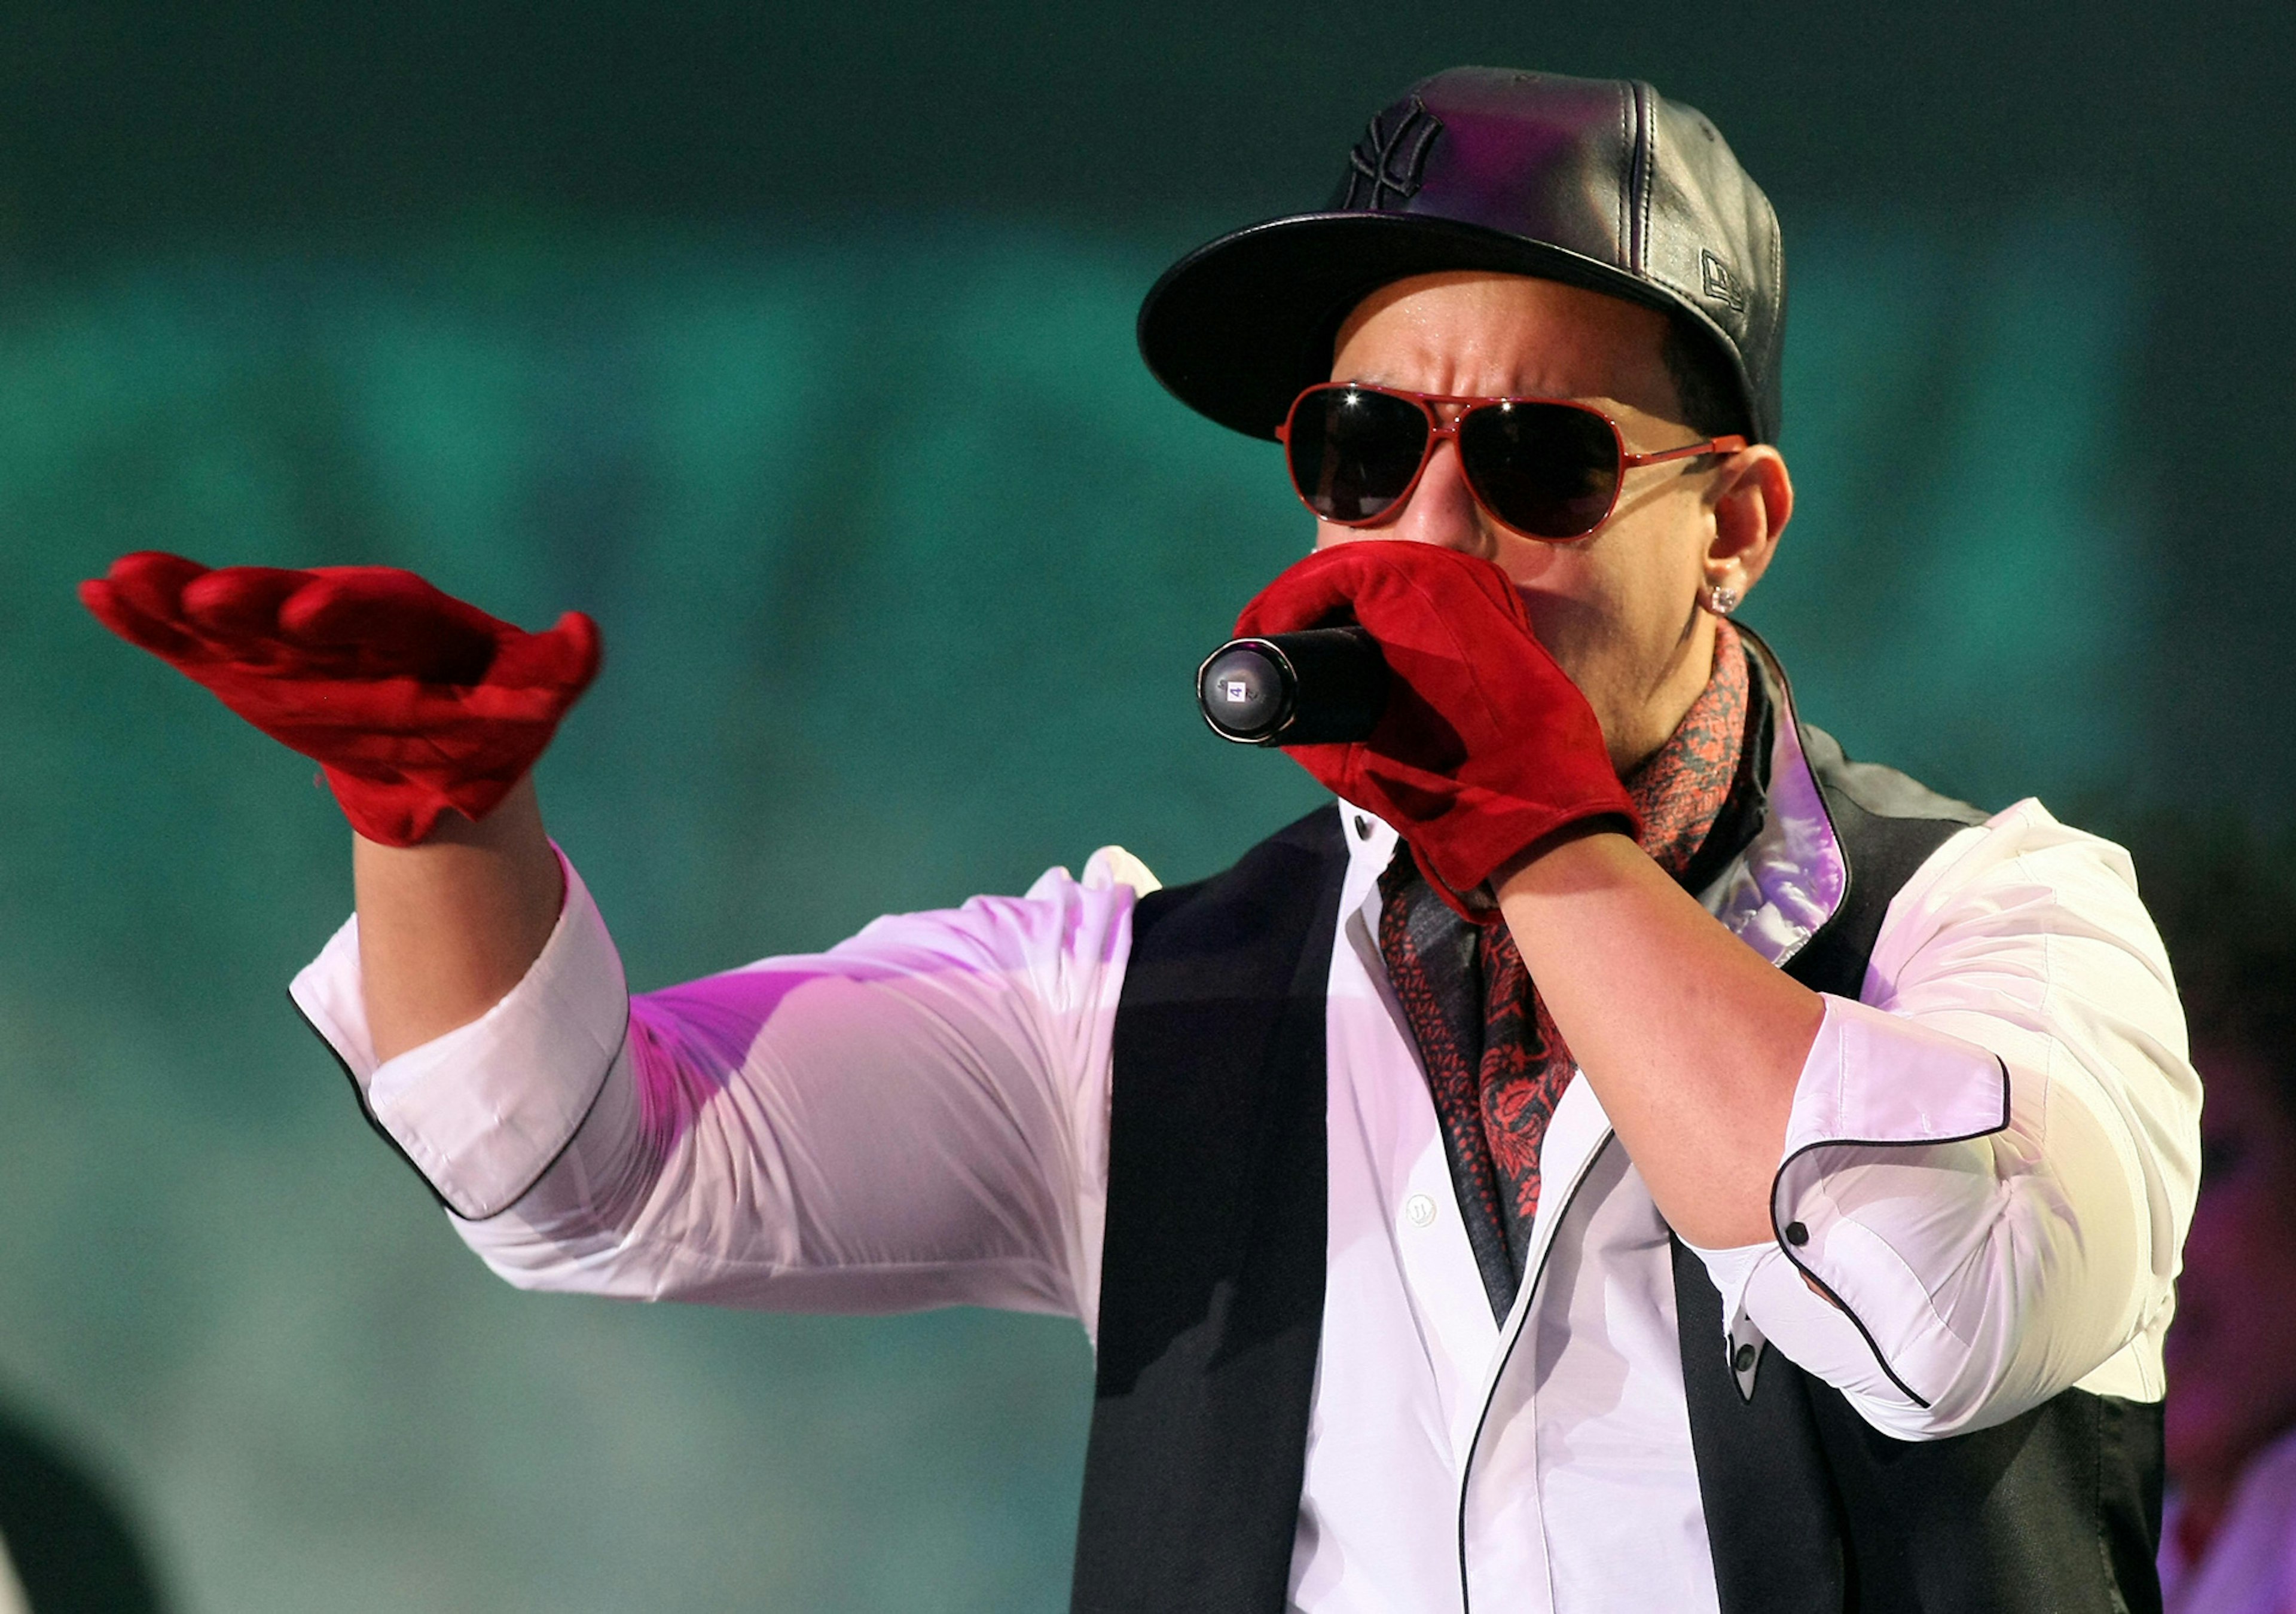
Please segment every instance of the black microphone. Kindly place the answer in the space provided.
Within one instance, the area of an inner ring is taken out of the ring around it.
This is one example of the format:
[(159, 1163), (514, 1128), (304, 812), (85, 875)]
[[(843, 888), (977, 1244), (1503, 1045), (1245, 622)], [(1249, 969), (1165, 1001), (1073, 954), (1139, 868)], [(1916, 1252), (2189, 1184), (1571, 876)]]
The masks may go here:
[(1283, 746), (1359, 741), (1368, 737), (1386, 707), (1393, 676), (1376, 641), (1368, 631), (1356, 625), (1232, 640), (1213, 651), (1199, 668), (1199, 709), (1212, 732), (1234, 743)]

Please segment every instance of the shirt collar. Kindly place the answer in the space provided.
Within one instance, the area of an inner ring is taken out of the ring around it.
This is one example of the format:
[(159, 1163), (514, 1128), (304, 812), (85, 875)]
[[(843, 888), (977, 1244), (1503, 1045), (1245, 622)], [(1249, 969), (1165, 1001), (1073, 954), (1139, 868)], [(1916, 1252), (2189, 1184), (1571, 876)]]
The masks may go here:
[[(1802, 742), (1790, 686), (1775, 654), (1754, 633), (1741, 627), (1752, 676), (1760, 679), (1773, 717), (1770, 763), (1761, 826), (1745, 847), (1699, 895), (1705, 906), (1765, 958), (1782, 965), (1830, 919), (1847, 894), (1849, 870)], [(1349, 862), (1342, 889), (1341, 914), (1356, 913), (1376, 893), (1378, 878), (1393, 858), (1399, 837), (1394, 828), (1369, 810), (1341, 799), (1338, 803)]]
[(1790, 684), (1773, 651), (1754, 633), (1741, 627), (1754, 676), (1761, 679), (1773, 717), (1770, 766), (1761, 825), (1743, 850), (1699, 894), (1702, 901), (1734, 932), (1772, 963), (1783, 965), (1832, 917), (1848, 892), (1848, 865), (1802, 741)]
[(1377, 881), (1394, 856), (1399, 839), (1396, 830), (1374, 814), (1341, 799), (1337, 803), (1349, 856), (1349, 864), (1342, 886), (1340, 912), (1344, 915), (1359, 910), (1377, 891)]

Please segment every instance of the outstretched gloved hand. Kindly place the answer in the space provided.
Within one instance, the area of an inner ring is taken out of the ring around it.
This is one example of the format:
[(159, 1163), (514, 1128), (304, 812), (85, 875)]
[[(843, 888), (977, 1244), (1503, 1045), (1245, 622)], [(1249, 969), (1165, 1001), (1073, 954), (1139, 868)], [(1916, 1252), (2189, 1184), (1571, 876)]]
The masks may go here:
[(144, 551), (120, 557), (103, 578), (80, 585), (81, 601), (112, 632), (169, 662), (264, 733), (318, 762), (344, 814), (362, 837), (390, 846), (407, 847), (427, 837), (449, 807), (475, 822), (491, 811), (533, 765), (600, 665), (599, 633), (588, 616), (570, 611), (548, 632), (530, 635), (442, 593), (410, 571), (383, 567), (210, 569), (177, 555)]
[(1611, 817), (1631, 832), (1637, 819), (1589, 703), (1532, 634), (1522, 602), (1507, 577), (1491, 562), (1436, 545), (1403, 540), (1354, 540), (1314, 553), (1288, 569), (1247, 606), (1237, 623), (1237, 635), (1261, 636), (1355, 620), (1378, 641), (1396, 679), (1388, 708), (1365, 742), (1288, 747), (1289, 754), (1337, 795), (1377, 814), (1398, 830), (1432, 887), (1467, 918), (1488, 922), (1497, 916), (1485, 884), (1497, 869), (1554, 832), (1583, 821)]

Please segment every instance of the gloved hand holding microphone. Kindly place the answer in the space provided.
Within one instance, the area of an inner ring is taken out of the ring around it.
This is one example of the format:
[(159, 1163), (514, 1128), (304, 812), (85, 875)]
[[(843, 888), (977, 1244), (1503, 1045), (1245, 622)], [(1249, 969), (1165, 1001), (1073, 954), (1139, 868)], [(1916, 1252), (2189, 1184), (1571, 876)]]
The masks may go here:
[(1532, 633), (1522, 602), (1506, 575), (1490, 562), (1436, 544), (1361, 538), (1315, 552), (1283, 572), (1243, 610), (1236, 634), (1259, 639), (1352, 620), (1375, 638), (1392, 676), (1387, 703), (1365, 738), (1349, 742), (1286, 746), (1287, 751), (1334, 794), (1379, 815), (1399, 832), (1431, 886), (1467, 918), (1490, 922), (1498, 914), (1486, 886), (1496, 872), (1541, 840), (1571, 825), (1609, 819), (1631, 834), (1637, 824), (1634, 807), (1611, 763), (1593, 708)]

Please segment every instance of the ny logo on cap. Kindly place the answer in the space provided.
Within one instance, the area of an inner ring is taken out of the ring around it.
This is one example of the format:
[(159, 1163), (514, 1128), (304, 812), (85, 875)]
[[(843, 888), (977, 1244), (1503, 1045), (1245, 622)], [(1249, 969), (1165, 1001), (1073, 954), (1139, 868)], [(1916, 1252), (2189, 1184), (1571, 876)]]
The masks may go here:
[(1365, 136), (1352, 149), (1346, 187), (1337, 205), (1342, 210), (1384, 210), (1407, 201), (1421, 189), (1424, 167), (1443, 126), (1415, 94), (1373, 117)]

